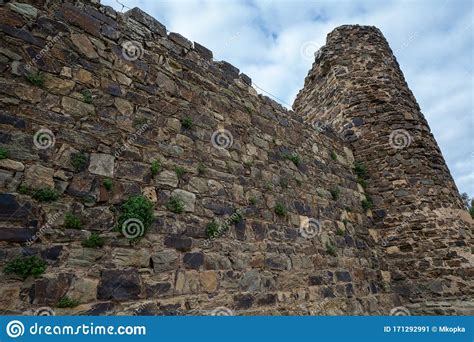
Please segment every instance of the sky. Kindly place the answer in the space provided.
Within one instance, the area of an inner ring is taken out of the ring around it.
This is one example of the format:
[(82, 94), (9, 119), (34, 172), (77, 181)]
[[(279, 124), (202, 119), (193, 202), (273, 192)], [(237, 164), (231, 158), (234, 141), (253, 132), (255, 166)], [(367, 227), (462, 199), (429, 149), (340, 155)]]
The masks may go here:
[(314, 52), (325, 43), (326, 35), (339, 25), (347, 24), (374, 25), (380, 29), (388, 41), (441, 149), (460, 192), (466, 192), (474, 198), (474, 38), (474, 2), (470, 0), (434, 0), (384, 1), (376, 0), (360, 1), (338, 0), (170, 0), (162, 1), (144, 0), (102, 0), (101, 2), (123, 12), (137, 6), (154, 17), (166, 26), (168, 31), (176, 32), (211, 49), (215, 60), (224, 60), (232, 64), (251, 77), (254, 84), (272, 95), (282, 104), (290, 108), (297, 93), (303, 86), (305, 78), (314, 60)]

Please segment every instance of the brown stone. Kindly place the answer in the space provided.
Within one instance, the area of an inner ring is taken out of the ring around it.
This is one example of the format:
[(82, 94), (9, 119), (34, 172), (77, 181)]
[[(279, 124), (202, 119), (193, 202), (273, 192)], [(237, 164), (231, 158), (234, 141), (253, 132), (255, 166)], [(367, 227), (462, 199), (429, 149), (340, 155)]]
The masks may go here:
[(99, 57), (93, 45), (85, 34), (71, 34), (71, 40), (81, 53), (85, 55), (87, 58), (94, 59)]

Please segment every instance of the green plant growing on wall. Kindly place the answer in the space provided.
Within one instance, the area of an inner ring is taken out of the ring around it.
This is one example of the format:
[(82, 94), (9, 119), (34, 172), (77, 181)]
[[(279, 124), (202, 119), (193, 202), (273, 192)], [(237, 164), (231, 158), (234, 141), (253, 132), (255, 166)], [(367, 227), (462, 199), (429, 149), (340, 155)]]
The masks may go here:
[(280, 187), (285, 189), (288, 188), (289, 182), (288, 183), (288, 178), (285, 177), (281, 177), (279, 181), (279, 183)]
[(119, 216), (117, 222), (118, 223), (117, 230), (124, 232), (127, 227), (128, 226), (123, 223), (128, 220), (134, 221), (138, 220), (143, 227), (143, 232), (136, 238), (143, 236), (151, 225), (154, 219), (153, 213), (153, 209), (154, 205), (150, 200), (145, 197), (141, 195), (137, 195), (129, 198), (127, 200), (121, 207)]
[(336, 255), (337, 257), (337, 251), (336, 246), (328, 242), (326, 242), (326, 252), (327, 254), (335, 257)]
[(28, 256), (24, 257), (19, 257), (8, 262), (3, 270), (7, 274), (14, 274), (21, 277), (23, 280), (30, 276), (36, 277), (44, 273), (47, 267), (47, 265), (45, 261), (35, 256)]
[(301, 163), (301, 157), (295, 152), (291, 153), (288, 153), (284, 154), (284, 158), (285, 158), (293, 162), (295, 166), (299, 166)]
[(236, 210), (230, 217), (230, 222), (236, 224), (240, 223), (243, 219), (244, 218), (243, 214), (240, 210)]
[(30, 190), (26, 185), (22, 184), (18, 187), (18, 193), (25, 195), (27, 195), (31, 194), (31, 191)]
[(188, 116), (181, 119), (181, 124), (184, 129), (191, 129), (193, 125), (193, 121), (191, 117)]
[(37, 72), (33, 72), (26, 75), (26, 77), (30, 83), (36, 86), (41, 87), (43, 86), (45, 81), (44, 74), (39, 71)]
[(282, 217), (286, 215), (287, 213), (287, 209), (285, 205), (281, 203), (276, 203), (275, 208), (274, 206), (274, 211), (276, 215)]
[(340, 195), (340, 190), (338, 186), (335, 186), (333, 187), (329, 190), (331, 194), (333, 200), (336, 201), (339, 199)]
[(249, 201), (248, 199), (250, 205), (256, 205), (257, 203), (257, 198), (255, 196), (251, 196), (249, 199)]
[(362, 200), (361, 203), (362, 206), (364, 210), (368, 210), (372, 208), (373, 207), (373, 203), (371, 198), (367, 195), (366, 194), (366, 199)]
[[(58, 193), (55, 189), (47, 188), (42, 188), (40, 189), (33, 190), (33, 191), (31, 195), (34, 199), (40, 202), (50, 202), (55, 201), (59, 198), (59, 194)], [(28, 190), (26, 190), (30, 193), (32, 191)]]
[(345, 235), (344, 234), (344, 230), (339, 227), (338, 227), (336, 231), (336, 235), (341, 236)]
[(180, 214), (184, 212), (184, 202), (181, 198), (180, 196), (176, 195), (175, 196), (171, 196), (169, 200), (166, 205), (167, 209), (173, 212), (173, 213)]
[(88, 238), (82, 241), (82, 246), (88, 248), (101, 248), (103, 247), (105, 243), (105, 239), (98, 234), (96, 233), (92, 233)]
[(206, 234), (207, 238), (214, 238), (218, 236), (219, 230), (219, 225), (217, 221), (215, 220), (213, 220), (207, 224), (206, 229)]
[(198, 165), (197, 169), (198, 175), (204, 175), (206, 173), (207, 169), (206, 165), (200, 162)]
[(93, 99), (91, 91), (88, 89), (84, 89), (81, 93), (83, 98), (83, 102), (90, 104), (92, 103)]
[(151, 170), (152, 177), (155, 177), (161, 169), (161, 164), (159, 160), (153, 160), (151, 164), (150, 170)]
[(137, 129), (141, 127), (147, 123), (147, 118), (143, 117), (139, 118), (134, 118), (132, 123), (133, 127)]
[(111, 191), (113, 187), (113, 181), (110, 179), (108, 178), (103, 180), (103, 185), (107, 191)]
[(175, 169), (176, 174), (178, 178), (178, 179), (182, 179), (183, 177), (187, 172), (185, 168), (180, 166), (176, 166)]
[(364, 208), (364, 210), (368, 210), (372, 208), (374, 205), (373, 201), (372, 203), (372, 197), (371, 199), (369, 195), (365, 195), (365, 200), (364, 198), (361, 202), (362, 208)]
[(337, 156), (335, 152), (333, 151), (331, 151), (330, 154), (331, 159), (336, 160), (337, 160)]
[(5, 159), (9, 157), (9, 152), (6, 148), (2, 147), (0, 147), (0, 160), (1, 160)]
[(66, 213), (64, 219), (64, 228), (69, 229), (80, 229), (82, 228), (82, 224), (81, 219), (77, 216), (71, 213)]
[(356, 162), (353, 169), (355, 173), (358, 177), (364, 178), (368, 177), (366, 176), (368, 175), (366, 166), (362, 163), (360, 162)]
[(56, 307), (59, 308), (72, 308), (77, 306), (80, 304), (79, 300), (70, 298), (65, 296), (66, 297), (63, 297), (57, 302)]
[(357, 177), (357, 182), (365, 189), (367, 186), (366, 180), (368, 176), (367, 168), (366, 167), (363, 163), (357, 162), (356, 162), (354, 167), (353, 169)]
[(70, 161), (71, 164), (75, 171), (76, 172), (80, 172), (84, 170), (87, 162), (87, 156), (82, 152), (77, 152), (79, 153), (75, 153), (71, 154)]

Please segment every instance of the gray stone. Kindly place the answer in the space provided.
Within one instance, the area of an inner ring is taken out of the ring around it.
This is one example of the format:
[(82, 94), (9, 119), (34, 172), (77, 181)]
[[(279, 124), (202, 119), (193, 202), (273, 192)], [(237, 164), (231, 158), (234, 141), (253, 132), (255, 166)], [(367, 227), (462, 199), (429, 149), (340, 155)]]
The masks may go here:
[(157, 185), (166, 185), (172, 187), (176, 187), (178, 184), (178, 178), (176, 174), (176, 172), (170, 171), (165, 170), (158, 174), (155, 181)]
[(154, 18), (137, 7), (125, 12), (125, 15), (130, 17), (142, 24), (153, 32), (158, 34), (163, 37), (166, 37), (166, 27)]
[(73, 116), (78, 117), (85, 117), (89, 115), (95, 115), (95, 109), (93, 105), (84, 102), (70, 97), (64, 96), (61, 103), (63, 107), (64, 112)]
[(107, 154), (99, 153), (91, 153), (90, 157), (89, 172), (100, 175), (108, 177), (114, 177), (114, 167), (115, 157), (111, 155)]
[(33, 189), (50, 188), (54, 188), (54, 182), (53, 178), (54, 170), (51, 168), (45, 167), (39, 164), (35, 164), (27, 168), (25, 174), (25, 179), (23, 185), (29, 188)]
[(242, 278), (240, 279), (239, 284), (243, 291), (247, 291), (251, 292), (258, 291), (260, 288), (261, 279), (258, 270), (251, 270), (247, 272), (246, 272)]
[(151, 177), (150, 165), (143, 163), (137, 162), (121, 161), (118, 166), (116, 174), (117, 177), (137, 181), (143, 182), (147, 178)]
[(178, 189), (176, 189), (172, 192), (172, 196), (178, 196), (184, 203), (184, 211), (187, 212), (194, 212), (195, 207), (196, 195), (190, 192), (184, 190)]
[(155, 272), (159, 272), (170, 271), (175, 270), (178, 264), (178, 253), (174, 250), (168, 249), (159, 252), (152, 256), (153, 268)]
[(7, 5), (11, 10), (16, 12), (27, 17), (34, 18), (36, 18), (38, 14), (38, 9), (28, 4), (24, 3), (12, 2), (14, 3), (9, 2)]
[(207, 48), (200, 44), (196, 42), (194, 42), (194, 47), (195, 51), (199, 53), (203, 58), (210, 60), (212, 60), (213, 56), (213, 52)]

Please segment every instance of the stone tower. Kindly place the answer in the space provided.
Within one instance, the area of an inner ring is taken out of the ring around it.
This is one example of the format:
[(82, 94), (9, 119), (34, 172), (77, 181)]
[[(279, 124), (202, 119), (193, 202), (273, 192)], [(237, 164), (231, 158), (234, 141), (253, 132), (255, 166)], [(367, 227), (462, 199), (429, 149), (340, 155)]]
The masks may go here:
[(472, 256), (469, 246), (472, 241), (472, 221), (465, 211), (457, 189), (427, 122), (405, 80), (394, 55), (379, 29), (367, 26), (348, 25), (337, 28), (328, 35), (326, 45), (317, 52), (315, 61), (293, 106), (296, 112), (313, 125), (328, 124), (351, 145), (356, 161), (368, 170), (364, 186), (373, 203), (368, 212), (373, 221), (371, 233), (381, 254), (385, 255), (388, 268), (384, 273), (389, 280), (393, 290), (405, 299), (405, 304), (414, 313), (436, 314), (440, 307), (461, 308), (461, 312), (473, 312), (472, 296), (473, 288), (468, 281), (473, 275)]

